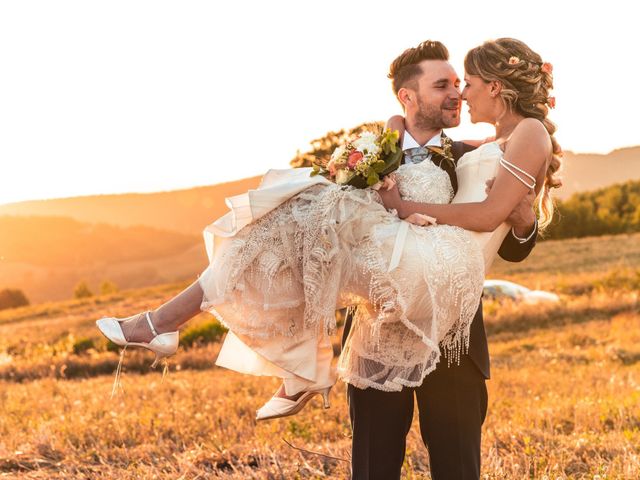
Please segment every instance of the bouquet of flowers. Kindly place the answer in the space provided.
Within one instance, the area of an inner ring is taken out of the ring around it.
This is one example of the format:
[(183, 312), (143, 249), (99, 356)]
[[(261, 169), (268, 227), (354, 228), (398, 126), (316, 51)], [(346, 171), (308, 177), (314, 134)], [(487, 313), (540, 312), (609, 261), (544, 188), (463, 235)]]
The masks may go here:
[(379, 182), (382, 177), (396, 170), (402, 162), (403, 153), (398, 144), (399, 132), (386, 129), (378, 134), (367, 131), (362, 132), (356, 139), (347, 141), (344, 145), (337, 147), (328, 162), (318, 159), (313, 165), (311, 176), (320, 175), (339, 185), (349, 185), (359, 188), (365, 188), (374, 185)]

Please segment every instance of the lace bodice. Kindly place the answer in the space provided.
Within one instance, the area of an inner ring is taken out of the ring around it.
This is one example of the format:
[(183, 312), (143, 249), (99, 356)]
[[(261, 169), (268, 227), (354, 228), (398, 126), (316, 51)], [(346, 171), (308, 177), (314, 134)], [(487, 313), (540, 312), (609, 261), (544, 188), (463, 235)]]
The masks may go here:
[(443, 204), (449, 203), (453, 196), (453, 190), (448, 174), (428, 159), (416, 164), (404, 164), (400, 166), (396, 172), (396, 177), (398, 181), (398, 188), (401, 196), (405, 200), (422, 203)]

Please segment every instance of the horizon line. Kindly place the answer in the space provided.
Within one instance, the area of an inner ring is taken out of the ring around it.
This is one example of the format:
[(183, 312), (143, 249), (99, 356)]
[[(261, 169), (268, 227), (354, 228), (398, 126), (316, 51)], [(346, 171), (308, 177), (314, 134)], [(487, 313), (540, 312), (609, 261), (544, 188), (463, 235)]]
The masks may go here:
[[(71, 194), (67, 196), (51, 196), (53, 197), (26, 198), (6, 201), (0, 199), (0, 207), (15, 205), (20, 203), (76, 199), (86, 197), (133, 195), (150, 195), (162, 193), (170, 193), (200, 188), (204, 188), (224, 185), (263, 176), (265, 172), (254, 175), (235, 178), (216, 183), (198, 184), (194, 184), (187, 186), (180, 186), (138, 191), (115, 191), (91, 193), (83, 193)], [(617, 147), (605, 153), (593, 152), (578, 152), (568, 149), (563, 150), (564, 153), (568, 153), (572, 155), (599, 156), (605, 157), (615, 152), (637, 148), (640, 148), (639, 144)]]

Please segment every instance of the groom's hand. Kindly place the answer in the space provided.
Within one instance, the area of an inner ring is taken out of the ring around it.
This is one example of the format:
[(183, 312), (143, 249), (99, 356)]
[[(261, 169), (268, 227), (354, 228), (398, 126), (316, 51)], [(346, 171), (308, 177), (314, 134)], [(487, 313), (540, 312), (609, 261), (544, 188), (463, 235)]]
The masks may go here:
[[(532, 188), (514, 209), (507, 218), (505, 221), (513, 227), (513, 233), (519, 237), (525, 238), (529, 236), (534, 228), (536, 217), (533, 207), (536, 195)], [(492, 178), (486, 182), (486, 193), (488, 194), (493, 185), (495, 178)]]

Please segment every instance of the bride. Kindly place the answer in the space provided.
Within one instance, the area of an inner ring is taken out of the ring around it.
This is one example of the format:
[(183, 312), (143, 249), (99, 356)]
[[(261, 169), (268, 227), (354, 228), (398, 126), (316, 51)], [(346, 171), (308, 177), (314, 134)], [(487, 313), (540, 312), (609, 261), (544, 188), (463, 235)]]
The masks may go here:
[[(465, 86), (462, 93), (473, 122), (487, 122), (495, 125), (495, 139), (462, 156), (454, 167), (459, 187), (455, 193), (448, 173), (431, 161), (405, 163), (384, 181), (382, 188), (360, 190), (331, 183), (320, 176), (309, 177), (309, 169), (268, 171), (259, 188), (226, 200), (231, 211), (204, 230), (210, 264), (195, 283), (153, 312), (144, 312), (125, 319), (103, 318), (96, 323), (103, 334), (119, 345), (138, 345), (156, 352), (156, 360), (175, 353), (178, 343), (178, 327), (202, 310), (211, 312), (230, 329), (216, 363), (240, 372), (283, 377), (283, 387), (258, 413), (258, 420), (294, 414), (314, 395), (322, 394), (328, 407), (327, 395), (336, 378), (331, 368), (332, 351), (330, 337), (335, 331), (335, 309), (357, 305), (354, 326), (337, 365), (340, 377), (357, 387), (394, 391), (420, 384), (441, 359), (441, 347), (451, 363), (468, 347), (469, 329), (479, 303), (485, 274), (509, 228), (504, 220), (532, 188), (540, 199), (541, 229), (549, 223), (553, 211), (548, 189), (560, 185), (554, 176), (559, 166), (560, 149), (553, 137), (555, 127), (546, 118), (552, 85), (551, 66), (519, 40), (500, 39), (472, 49), (465, 58)], [(397, 95), (403, 104), (419, 100), (411, 97), (416, 89), (401, 88)], [(448, 75), (453, 71), (447, 61), (429, 60)], [(484, 183), (495, 176), (495, 182), (487, 196)], [(486, 61), (491, 55), (499, 61)]]

